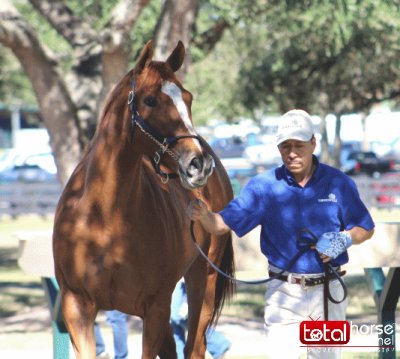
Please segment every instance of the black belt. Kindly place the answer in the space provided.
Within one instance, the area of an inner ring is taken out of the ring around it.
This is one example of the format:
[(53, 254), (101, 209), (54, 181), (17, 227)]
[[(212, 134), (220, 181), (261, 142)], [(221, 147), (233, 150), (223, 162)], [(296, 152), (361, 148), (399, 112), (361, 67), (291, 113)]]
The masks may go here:
[[(323, 275), (318, 277), (308, 277), (304, 275), (300, 277), (296, 277), (289, 274), (290, 275), (284, 275), (269, 271), (269, 276), (279, 280), (287, 282), (293, 284), (298, 284), (302, 286), (303, 287), (310, 287), (322, 284), (324, 284), (326, 277), (327, 276)], [(329, 273), (328, 276), (328, 280), (338, 279), (337, 278), (333, 273)], [(341, 271), (338, 271), (337, 274), (341, 277), (346, 274), (345, 270)]]

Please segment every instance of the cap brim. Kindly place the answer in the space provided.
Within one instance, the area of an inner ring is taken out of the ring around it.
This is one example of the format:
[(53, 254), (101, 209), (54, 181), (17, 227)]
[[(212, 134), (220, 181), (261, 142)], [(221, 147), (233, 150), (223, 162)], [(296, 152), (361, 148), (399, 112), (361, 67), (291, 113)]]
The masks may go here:
[(308, 136), (297, 134), (299, 135), (291, 135), (285, 136), (281, 138), (277, 139), (277, 145), (279, 145), (284, 142), (288, 140), (296, 140), (304, 142), (306, 142), (310, 141), (313, 135)]

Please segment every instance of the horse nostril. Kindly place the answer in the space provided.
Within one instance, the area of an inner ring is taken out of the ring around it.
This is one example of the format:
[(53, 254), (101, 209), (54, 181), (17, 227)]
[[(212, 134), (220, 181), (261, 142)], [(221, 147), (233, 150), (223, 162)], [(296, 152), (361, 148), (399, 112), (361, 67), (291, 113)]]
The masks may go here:
[(191, 160), (190, 164), (190, 168), (191, 167), (199, 171), (200, 169), (201, 171), (202, 164), (199, 158), (195, 157)]

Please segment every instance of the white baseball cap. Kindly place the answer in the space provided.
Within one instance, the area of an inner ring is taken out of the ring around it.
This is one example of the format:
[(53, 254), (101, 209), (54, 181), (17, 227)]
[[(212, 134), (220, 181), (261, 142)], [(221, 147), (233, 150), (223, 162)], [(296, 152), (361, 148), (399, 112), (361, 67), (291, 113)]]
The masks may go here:
[(306, 142), (310, 140), (314, 134), (314, 132), (312, 120), (309, 114), (303, 110), (298, 109), (294, 109), (284, 114), (279, 120), (277, 134), (277, 145), (278, 145), (287, 140), (292, 139)]

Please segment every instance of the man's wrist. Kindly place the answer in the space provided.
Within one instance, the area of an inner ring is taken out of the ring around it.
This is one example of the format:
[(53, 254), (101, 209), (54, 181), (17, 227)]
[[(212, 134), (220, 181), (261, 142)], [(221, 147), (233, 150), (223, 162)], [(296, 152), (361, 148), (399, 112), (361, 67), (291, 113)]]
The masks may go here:
[(345, 240), (345, 244), (346, 248), (349, 248), (353, 243), (353, 241), (351, 235), (349, 231), (343, 231)]

